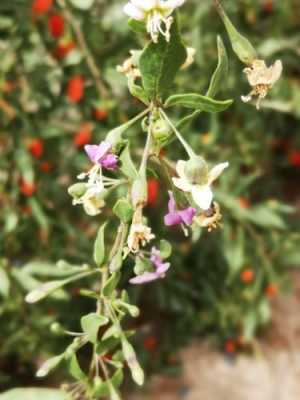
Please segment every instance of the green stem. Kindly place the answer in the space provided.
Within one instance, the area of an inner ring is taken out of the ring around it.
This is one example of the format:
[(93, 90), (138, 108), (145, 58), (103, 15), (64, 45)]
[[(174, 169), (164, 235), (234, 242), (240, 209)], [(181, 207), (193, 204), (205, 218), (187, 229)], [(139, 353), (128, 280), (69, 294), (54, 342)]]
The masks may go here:
[(192, 158), (196, 156), (193, 150), (188, 143), (184, 140), (182, 136), (171, 121), (166, 114), (162, 109), (159, 109), (159, 111), (161, 115), (169, 125), (174, 132), (178, 139), (179, 140), (186, 151), (190, 158)]

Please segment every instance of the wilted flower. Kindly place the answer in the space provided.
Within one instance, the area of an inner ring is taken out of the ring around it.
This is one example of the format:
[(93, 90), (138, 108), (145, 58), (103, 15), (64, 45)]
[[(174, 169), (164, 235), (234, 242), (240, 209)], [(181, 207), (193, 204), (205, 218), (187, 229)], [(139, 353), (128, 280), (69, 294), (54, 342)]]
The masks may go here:
[(103, 141), (98, 145), (87, 145), (85, 146), (85, 150), (87, 154), (90, 159), (94, 164), (98, 164), (105, 168), (110, 170), (114, 170), (118, 168), (117, 167), (118, 158), (115, 154), (111, 153), (111, 144), (108, 142)]
[(140, 71), (138, 67), (138, 63), (137, 63), (139, 51), (135, 50), (131, 50), (130, 52), (131, 56), (126, 59), (123, 63), (122, 65), (118, 65), (117, 67), (117, 71), (129, 77), (129, 76), (133, 77), (134, 80), (141, 77), (141, 75)]
[(196, 55), (196, 49), (192, 48), (193, 47), (189, 47), (185, 50), (187, 50), (187, 57), (184, 63), (181, 67), (181, 70), (183, 70), (187, 68), (192, 64), (194, 63), (195, 53)]
[(183, 223), (187, 225), (191, 225), (193, 221), (193, 219), (196, 213), (196, 209), (191, 207), (182, 210), (178, 210), (176, 209), (176, 205), (173, 193), (169, 190), (169, 195), (168, 210), (169, 212), (164, 218), (165, 225), (169, 226), (178, 225)]
[(160, 251), (154, 247), (153, 247), (151, 251), (151, 257), (150, 259), (156, 271), (152, 272), (145, 272), (141, 275), (139, 275), (131, 279), (129, 282), (133, 284), (142, 284), (150, 282), (155, 280), (160, 279), (165, 277), (165, 274), (170, 267), (170, 263), (164, 263), (161, 256)]
[(268, 92), (279, 79), (282, 73), (283, 66), (281, 61), (277, 60), (271, 67), (267, 67), (264, 60), (255, 60), (250, 66), (244, 69), (244, 72), (247, 76), (250, 86), (254, 89), (246, 96), (242, 96), (242, 101), (249, 102), (252, 98), (254, 96), (258, 97), (256, 105), (257, 109), (259, 109), (261, 100), (265, 98)]
[(151, 228), (144, 224), (143, 218), (142, 205), (139, 205), (135, 211), (127, 241), (128, 247), (131, 252), (136, 253), (139, 251), (140, 245), (144, 246), (156, 236), (151, 232)]
[[(152, 40), (156, 43), (158, 42), (158, 38), (160, 33), (165, 37), (168, 42), (170, 39), (170, 30), (173, 20), (171, 15), (175, 9), (183, 4), (186, 0), (131, 0), (124, 6), (124, 12), (132, 18), (141, 21), (145, 21), (147, 26), (147, 31), (151, 36)], [(165, 25), (165, 29), (163, 29), (163, 24)]]
[(203, 228), (207, 228), (210, 233), (213, 229), (217, 229), (219, 225), (222, 218), (222, 216), (220, 210), (220, 206), (215, 202), (214, 201), (209, 209), (204, 211), (201, 215), (196, 218), (195, 219), (196, 223), (202, 227)]
[(172, 178), (174, 185), (185, 192), (190, 192), (194, 201), (200, 208), (204, 210), (208, 210), (211, 206), (213, 198), (213, 194), (211, 188), (212, 183), (218, 178), (225, 168), (227, 168), (229, 164), (228, 162), (221, 163), (217, 165), (205, 174), (207, 176), (201, 176), (202, 182), (195, 182), (190, 179), (192, 178), (187, 175), (186, 167), (189, 161), (179, 160), (176, 166), (176, 170), (179, 178)]

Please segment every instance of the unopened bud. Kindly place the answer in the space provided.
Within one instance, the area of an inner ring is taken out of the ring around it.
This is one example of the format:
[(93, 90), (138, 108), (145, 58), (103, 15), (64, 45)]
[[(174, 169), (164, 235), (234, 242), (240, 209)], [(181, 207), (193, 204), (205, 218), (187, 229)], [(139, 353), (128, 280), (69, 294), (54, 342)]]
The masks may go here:
[(165, 143), (170, 137), (172, 135), (172, 131), (169, 125), (166, 121), (162, 119), (158, 119), (153, 123), (152, 128), (152, 133), (154, 140), (160, 143), (161, 144)]
[(133, 183), (133, 184), (131, 192), (131, 197), (133, 206), (136, 207), (139, 205), (145, 205), (147, 202), (147, 182), (145, 178), (146, 177), (139, 176)]
[(83, 196), (85, 193), (87, 189), (86, 184), (84, 183), (76, 183), (68, 188), (68, 192), (73, 198), (77, 199)]

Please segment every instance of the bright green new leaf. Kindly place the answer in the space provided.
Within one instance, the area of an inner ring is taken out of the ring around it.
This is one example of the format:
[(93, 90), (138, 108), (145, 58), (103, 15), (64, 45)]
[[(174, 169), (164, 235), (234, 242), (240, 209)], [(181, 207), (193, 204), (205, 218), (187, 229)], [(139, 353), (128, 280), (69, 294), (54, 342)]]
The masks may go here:
[(64, 358), (64, 354), (62, 354), (57, 356), (56, 356), (49, 359), (40, 367), (36, 374), (37, 377), (41, 378), (47, 376), (49, 372), (56, 368), (62, 361)]
[(123, 222), (125, 223), (131, 221), (133, 214), (133, 209), (130, 202), (127, 199), (123, 198), (117, 201), (113, 208), (113, 211), (118, 218)]
[(242, 62), (248, 65), (252, 63), (256, 58), (257, 60), (257, 55), (256, 51), (252, 45), (247, 38), (241, 35), (234, 26), (226, 14), (224, 10), (219, 1), (220, 0), (215, 0), (216, 6), (220, 16), (224, 24), (230, 39), (232, 47), (234, 51)]
[(106, 282), (102, 290), (103, 297), (104, 296), (109, 298), (115, 289), (120, 279), (120, 273), (118, 272), (114, 272)]
[(192, 108), (196, 110), (201, 111), (213, 113), (220, 112), (225, 110), (233, 104), (233, 100), (218, 101), (208, 97), (192, 93), (188, 93), (190, 94), (185, 94), (173, 95), (169, 97), (165, 103), (166, 107), (176, 106), (180, 106), (188, 108)]
[(118, 338), (119, 338), (121, 334), (120, 327), (117, 325), (113, 325), (109, 327), (103, 335), (101, 339), (101, 344), (102, 342), (103, 341), (107, 341), (107, 339)]
[(172, 86), (173, 85), (176, 74), (186, 59), (187, 55), (186, 49), (182, 42), (178, 27), (177, 19), (175, 18), (171, 28), (171, 37), (168, 43), (162, 35), (159, 36), (158, 43), (150, 42), (143, 51), (139, 60), (139, 67), (142, 77), (143, 86), (150, 99), (159, 99), (164, 98)]
[(69, 361), (69, 365), (68, 369), (71, 376), (77, 380), (82, 381), (86, 379), (86, 376), (82, 370), (78, 362), (78, 360), (76, 354), (73, 354), (70, 359)]
[(100, 327), (105, 325), (109, 322), (108, 318), (95, 313), (91, 313), (81, 318), (81, 325), (82, 329), (87, 335), (89, 341), (96, 344), (97, 340), (98, 332)]
[(220, 89), (222, 85), (224, 80), (227, 76), (228, 72), (228, 59), (227, 52), (221, 37), (219, 35), (217, 39), (218, 55), (218, 64), (211, 79), (209, 88), (206, 94), (209, 98), (214, 98), (217, 93)]
[(166, 258), (170, 257), (170, 256), (172, 252), (172, 247), (170, 243), (166, 240), (162, 239), (161, 241), (160, 239), (160, 254), (162, 258), (162, 259), (166, 259)]
[(136, 178), (138, 174), (134, 164), (131, 158), (130, 152), (129, 150), (129, 146), (127, 145), (122, 152), (119, 158), (120, 158), (121, 164), (121, 170), (128, 178), (133, 180), (136, 179)]
[(99, 229), (97, 235), (94, 246), (94, 260), (97, 266), (100, 267), (101, 267), (104, 261), (105, 257), (105, 245), (104, 238), (106, 223), (104, 223)]

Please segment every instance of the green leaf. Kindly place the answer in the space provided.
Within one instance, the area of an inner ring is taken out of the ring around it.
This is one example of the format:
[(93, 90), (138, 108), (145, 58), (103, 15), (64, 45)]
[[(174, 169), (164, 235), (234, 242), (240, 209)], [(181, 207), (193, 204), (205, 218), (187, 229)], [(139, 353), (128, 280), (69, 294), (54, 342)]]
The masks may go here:
[(120, 279), (120, 273), (118, 272), (116, 272), (112, 274), (105, 284), (102, 291), (103, 296), (108, 297), (110, 297), (113, 292), (115, 289)]
[(70, 359), (69, 361), (69, 365), (68, 369), (71, 376), (77, 380), (82, 381), (86, 379), (86, 376), (82, 370), (78, 362), (78, 360), (76, 354), (73, 354)]
[(170, 256), (172, 252), (172, 247), (170, 243), (166, 240), (162, 239), (161, 241), (160, 239), (160, 254), (162, 258), (162, 259), (166, 259), (166, 258), (170, 257)]
[(132, 218), (134, 212), (130, 202), (127, 199), (123, 198), (118, 200), (113, 209), (113, 211), (118, 218), (123, 222), (126, 223), (126, 222), (130, 222)]
[[(81, 279), (92, 274), (94, 271), (93, 272), (89, 271), (82, 273), (63, 280), (56, 280), (48, 282), (45, 283), (32, 290), (31, 292), (26, 295), (25, 301), (28, 303), (35, 303), (45, 298), (50, 295), (58, 289), (64, 286), (65, 285), (77, 280)], [(25, 273), (24, 276), (26, 275)]]
[(221, 37), (219, 35), (217, 39), (218, 55), (218, 64), (214, 73), (211, 79), (209, 88), (206, 94), (209, 97), (214, 98), (217, 93), (220, 89), (223, 83), (224, 79), (226, 79), (228, 72), (228, 59), (227, 52)]
[(248, 220), (249, 220), (258, 226), (260, 226), (265, 228), (286, 229), (286, 225), (284, 221), (274, 210), (269, 207), (265, 205), (260, 205), (252, 208), (252, 213), (247, 216)]
[(118, 325), (114, 325), (110, 326), (103, 335), (101, 341), (106, 341), (107, 339), (118, 338), (120, 337), (122, 332), (121, 333), (120, 329)]
[(128, 25), (133, 32), (140, 34), (145, 34), (147, 33), (145, 23), (142, 21), (138, 21), (134, 19), (130, 18), (128, 22)]
[(192, 93), (188, 93), (190, 94), (185, 94), (173, 95), (169, 97), (165, 103), (165, 107), (178, 106), (182, 106), (188, 108), (192, 108), (196, 110), (201, 111), (213, 113), (220, 112), (226, 110), (233, 102), (233, 100), (218, 101), (208, 97)]
[(182, 42), (178, 27), (177, 18), (175, 18), (170, 31), (171, 35), (169, 43), (168, 43), (162, 35), (159, 36), (158, 43), (150, 42), (143, 51), (139, 60), (139, 67), (142, 77), (142, 81), (145, 91), (150, 99), (157, 99), (164, 98), (172, 86), (176, 75), (182, 64), (185, 62), (187, 55), (186, 49)]
[(108, 318), (95, 313), (91, 313), (81, 318), (81, 325), (82, 329), (87, 335), (88, 339), (91, 343), (95, 343), (97, 342), (98, 332), (100, 327), (105, 325), (109, 322)]
[(128, 87), (130, 92), (132, 96), (137, 98), (138, 99), (143, 103), (146, 105), (149, 105), (149, 100), (147, 95), (144, 89), (140, 86), (136, 84), (134, 78), (131, 76), (129, 76), (128, 79)]
[(97, 235), (94, 246), (94, 260), (97, 266), (99, 267), (103, 264), (105, 257), (105, 247), (104, 236), (106, 225), (106, 223), (104, 223), (99, 229)]
[(69, 0), (70, 2), (75, 8), (86, 11), (87, 10), (88, 10), (93, 6), (94, 2), (94, 0)]
[(140, 315), (140, 311), (138, 307), (135, 306), (128, 303), (122, 301), (118, 299), (119, 300), (114, 301), (113, 304), (114, 306), (118, 308), (122, 308), (124, 309), (134, 318), (138, 317)]
[(0, 294), (5, 298), (7, 298), (9, 294), (10, 286), (10, 281), (7, 272), (0, 266)]
[(122, 336), (122, 349), (124, 356), (125, 359), (131, 372), (133, 380), (139, 385), (143, 385), (144, 381), (144, 373), (137, 359), (136, 354), (133, 347), (124, 336), (123, 338)]
[(54, 389), (32, 388), (20, 388), (16, 389), (12, 389), (0, 395), (0, 400), (42, 400), (40, 399), (47, 400), (71, 400), (71, 397), (69, 395), (62, 391)]
[(62, 354), (57, 356), (56, 356), (49, 359), (40, 367), (36, 374), (37, 377), (41, 378), (47, 376), (49, 372), (56, 368), (62, 361), (64, 358), (64, 354)]
[(252, 45), (247, 38), (241, 35), (234, 26), (226, 14), (223, 8), (218, 0), (215, 2), (220, 16), (224, 24), (230, 39), (233, 50), (241, 61), (246, 64), (251, 64), (256, 58), (257, 60), (257, 55), (256, 51)]
[(122, 164), (121, 165), (121, 171), (129, 178), (133, 180), (137, 178), (138, 173), (132, 160), (131, 157), (129, 149), (129, 146), (127, 145), (122, 152), (119, 158)]
[[(97, 344), (97, 346), (96, 351), (99, 356), (102, 356), (110, 352), (115, 349), (118, 345), (119, 343), (119, 339), (114, 337), (109, 337), (105, 339), (103, 336), (101, 339), (101, 342)], [(109, 330), (105, 331), (108, 332), (108, 331)]]

